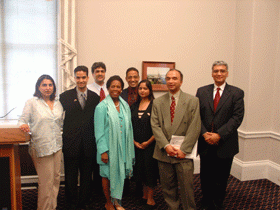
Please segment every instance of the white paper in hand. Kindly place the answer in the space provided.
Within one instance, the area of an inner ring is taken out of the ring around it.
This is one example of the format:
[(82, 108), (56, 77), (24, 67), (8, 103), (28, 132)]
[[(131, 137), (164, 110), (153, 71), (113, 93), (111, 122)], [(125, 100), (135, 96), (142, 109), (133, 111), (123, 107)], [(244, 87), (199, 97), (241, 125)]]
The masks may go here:
[[(170, 144), (171, 145), (177, 149), (181, 149), (180, 148), (184, 140), (185, 136), (180, 136), (172, 135), (171, 139)], [(191, 153), (190, 154), (186, 154), (185, 158), (188, 159), (194, 159), (197, 155), (197, 147), (198, 141), (196, 141), (196, 142)]]

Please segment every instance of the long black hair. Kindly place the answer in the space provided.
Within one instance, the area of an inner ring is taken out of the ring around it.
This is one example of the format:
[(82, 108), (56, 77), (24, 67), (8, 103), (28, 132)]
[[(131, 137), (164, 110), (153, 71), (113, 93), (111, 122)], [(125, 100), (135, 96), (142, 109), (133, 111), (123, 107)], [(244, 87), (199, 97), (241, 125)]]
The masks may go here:
[(145, 83), (150, 92), (148, 96), (148, 97), (150, 101), (154, 99), (155, 98), (153, 94), (152, 85), (150, 81), (146, 79), (141, 81), (140, 81), (138, 85), (138, 97), (137, 102), (140, 103), (141, 99), (140, 95), (139, 94), (139, 90), (140, 84)]

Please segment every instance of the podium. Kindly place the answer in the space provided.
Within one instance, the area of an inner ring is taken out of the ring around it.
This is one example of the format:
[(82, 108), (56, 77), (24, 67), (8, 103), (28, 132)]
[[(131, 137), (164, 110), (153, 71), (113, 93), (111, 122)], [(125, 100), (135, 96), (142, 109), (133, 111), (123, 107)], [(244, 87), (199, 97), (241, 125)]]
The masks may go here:
[(11, 210), (22, 210), (21, 183), (21, 173), (20, 168), (19, 147), (19, 143), (24, 143), (30, 139), (30, 135), (20, 130), (17, 125), (6, 124), (2, 124), (0, 127), (0, 167), (2, 172), (0, 174), (0, 209)]

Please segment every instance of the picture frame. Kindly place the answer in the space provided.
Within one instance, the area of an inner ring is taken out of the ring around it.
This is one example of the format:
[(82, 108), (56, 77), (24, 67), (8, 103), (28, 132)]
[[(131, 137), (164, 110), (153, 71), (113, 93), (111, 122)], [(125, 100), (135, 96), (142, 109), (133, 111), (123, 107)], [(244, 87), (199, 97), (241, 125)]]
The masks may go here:
[(165, 92), (169, 90), (168, 89), (166, 85), (165, 76), (168, 71), (175, 68), (175, 62), (163, 62), (147, 61), (143, 61), (142, 64), (142, 80), (147, 79), (152, 83), (152, 87), (153, 91), (161, 91)]

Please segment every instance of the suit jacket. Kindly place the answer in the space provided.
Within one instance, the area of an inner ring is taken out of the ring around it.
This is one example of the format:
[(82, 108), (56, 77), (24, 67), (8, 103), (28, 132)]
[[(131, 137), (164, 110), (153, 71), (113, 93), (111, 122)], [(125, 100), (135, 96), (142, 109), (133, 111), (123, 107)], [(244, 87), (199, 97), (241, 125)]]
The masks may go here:
[(127, 103), (128, 101), (128, 88), (125, 89), (124, 88), (120, 95)]
[(99, 102), (100, 98), (97, 94), (87, 89), (87, 101), (83, 110), (80, 104), (77, 95), (76, 87), (65, 92), (60, 95), (60, 101), (63, 107), (65, 112), (65, 116), (63, 128), (63, 150), (64, 156), (69, 157), (77, 157), (81, 149), (87, 157), (94, 157), (96, 152), (96, 146), (94, 134), (94, 114), (95, 108)]
[(164, 148), (170, 141), (172, 135), (186, 136), (185, 137), (180, 149), (186, 154), (191, 153), (194, 145), (197, 140), (201, 130), (201, 123), (199, 109), (199, 99), (180, 90), (179, 98), (176, 106), (174, 120), (171, 126), (170, 105), (169, 93), (166, 94), (154, 100), (153, 104), (151, 120), (151, 124), (154, 136), (155, 136), (156, 144), (154, 152), (154, 158), (160, 161), (171, 163), (176, 163), (187, 160), (182, 160), (172, 157), (167, 156), (167, 154)]
[[(212, 84), (199, 88), (196, 95), (199, 99), (200, 103), (200, 111), (202, 124), (201, 127), (201, 134), (199, 138), (198, 147), (198, 153), (201, 155), (206, 154), (210, 151), (217, 150), (217, 156), (223, 158), (232, 157), (239, 152), (238, 139), (238, 134), (237, 130), (241, 123), (243, 119), (244, 113), (244, 94), (243, 90), (233, 86), (226, 84), (225, 88), (221, 97), (215, 113), (214, 114), (213, 107), (213, 96), (214, 84)], [(212, 132), (212, 128), (214, 133), (218, 133), (221, 137), (218, 145), (214, 146), (207, 144), (202, 135), (206, 132)]]

